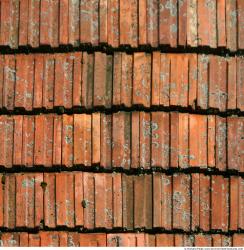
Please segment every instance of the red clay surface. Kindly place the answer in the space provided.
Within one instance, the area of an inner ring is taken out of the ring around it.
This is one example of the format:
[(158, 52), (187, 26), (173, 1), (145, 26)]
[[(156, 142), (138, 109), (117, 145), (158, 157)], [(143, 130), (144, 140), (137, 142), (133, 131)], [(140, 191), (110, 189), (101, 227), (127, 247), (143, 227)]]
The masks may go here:
[(215, 1), (203, 0), (199, 3), (195, 0), (183, 0), (179, 2), (175, 0), (170, 1), (166, 0), (141, 0), (130, 0), (126, 1), (120, 0), (100, 0), (89, 1), (81, 0), (76, 1), (56, 0), (54, 1), (46, 0), (38, 2), (25, 0), (21, 1), (12, 1), (1, 0), (1, 11), (0, 20), (1, 24), (0, 33), (0, 46), (8, 46), (12, 48), (17, 48), (23, 46), (29, 46), (35, 48), (44, 45), (55, 47), (62, 45), (71, 45), (76, 47), (82, 44), (96, 46), (105, 44), (115, 48), (122, 45), (128, 45), (135, 48), (141, 45), (148, 45), (152, 47), (157, 47), (160, 45), (167, 45), (172, 47), (185, 46), (195, 47), (200, 46), (205, 46), (213, 48), (223, 47), (233, 51), (244, 48), (243, 29), (243, 17), (244, 5), (242, 0), (221, 0)]
[(232, 236), (228, 236), (217, 234), (154, 234), (156, 235), (140, 233), (114, 233), (110, 234), (102, 233), (78, 233), (59, 231), (61, 232), (42, 232), (38, 234), (30, 233), (5, 233), (1, 235), (1, 246), (9, 247), (20, 246), (22, 247), (27, 246), (38, 247), (42, 246), (51, 247), (63, 247), (67, 246), (74, 247), (82, 247), (87, 246), (100, 247), (104, 246), (113, 247), (131, 247), (136, 246), (140, 247), (144, 246), (153, 247), (167, 247), (171, 246), (180, 247), (184, 246), (187, 247), (194, 246), (203, 247), (242, 247), (244, 243), (244, 238), (243, 234), (235, 234)]
[(244, 181), (242, 177), (233, 176), (229, 177), (224, 177), (220, 175), (188, 174), (179, 173), (171, 175), (160, 173), (148, 174), (139, 176), (116, 173), (63, 172), (63, 173), (24, 173), (0, 175), (2, 179), (0, 197), (1, 202), (0, 209), (0, 226), (9, 229), (23, 228), (27, 229), (36, 228), (42, 229), (43, 225), (47, 228), (53, 229), (65, 227), (70, 228), (80, 227), (91, 230), (96, 229), (110, 229), (123, 228), (128, 230), (160, 228), (169, 231), (178, 229), (187, 232), (201, 230), (208, 232), (215, 229), (224, 232), (232, 230), (244, 229), (244, 208), (243, 204), (244, 186)]
[(244, 246), (244, 49), (244, 0), (42, 0), (0, 0), (0, 231), (0, 246), (186, 246), (211, 247)]
[(69, 110), (73, 108), (89, 110), (96, 108), (110, 109), (114, 107), (122, 107), (131, 108), (137, 106), (147, 108), (156, 107), (175, 107), (205, 110), (209, 109), (224, 112), (228, 110), (233, 111), (244, 111), (244, 74), (243, 70), (244, 62), (244, 57), (235, 57), (227, 58), (222, 56), (198, 54), (171, 54), (156, 52), (149, 53), (137, 52), (130, 54), (122, 52), (116, 52), (112, 55), (100, 52), (89, 53), (85, 52), (76, 52), (72, 53), (14, 55), (5, 55), (0, 57), (0, 109), (9, 111), (18, 110), (32, 111), (37, 110), (52, 110), (59, 107)]
[(244, 121), (243, 117), (232, 117), (224, 118), (219, 116), (181, 113), (175, 112), (160, 112), (121, 112), (110, 114), (99, 113), (87, 114), (61, 115), (53, 114), (0, 116), (0, 159), (0, 166), (5, 168), (32, 167), (42, 166), (50, 168), (60, 166), (66, 167), (81, 166), (89, 167), (94, 166), (107, 169), (120, 168), (127, 170), (140, 168), (149, 169), (153, 168), (168, 169), (178, 168), (183, 169), (195, 168), (206, 169), (216, 169), (221, 171), (234, 170), (244, 173), (244, 143), (243, 139)]

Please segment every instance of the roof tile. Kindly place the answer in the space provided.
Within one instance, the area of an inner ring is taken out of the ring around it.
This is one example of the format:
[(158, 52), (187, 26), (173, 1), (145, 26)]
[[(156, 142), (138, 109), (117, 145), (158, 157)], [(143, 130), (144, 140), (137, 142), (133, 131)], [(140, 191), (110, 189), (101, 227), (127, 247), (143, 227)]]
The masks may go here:
[(213, 48), (220, 47), (224, 47), (234, 51), (238, 49), (243, 49), (241, 36), (242, 32), (242, 12), (243, 6), (239, 0), (222, 2), (217, 4), (213, 1), (203, 1), (198, 5), (196, 0), (184, 0), (179, 3), (175, 0), (169, 2), (162, 0), (158, 3), (156, 0), (150, 1), (146, 1), (131, 0), (124, 4), (117, 1), (104, 0), (100, 2), (97, 0), (88, 3), (85, 1), (71, 1), (59, 0), (52, 2), (45, 0), (39, 5), (33, 1), (29, 2), (26, 0), (20, 2), (13, 1), (2, 4), (1, 21), (3, 24), (0, 30), (1, 39), (0, 44), (6, 46), (13, 48), (19, 48), (19, 46), (30, 46), (35, 48), (44, 45), (55, 47), (62, 45), (71, 45), (76, 47), (82, 44), (89, 44), (94, 46), (107, 44), (117, 49), (120, 45), (128, 45), (135, 48), (139, 45), (149, 45), (156, 48), (160, 45), (170, 45), (171, 47), (186, 46), (196, 47), (197, 45), (206, 46)]
[(116, 168), (128, 169), (141, 168), (145, 169), (158, 168), (166, 169), (175, 168), (185, 169), (190, 168), (213, 168), (221, 171), (232, 170), (243, 172), (242, 139), (243, 117), (223, 117), (212, 115), (188, 114), (173, 112), (160, 112), (120, 112), (112, 114), (99, 113), (87, 114), (64, 115), (46, 114), (30, 116), (26, 115), (20, 115), (10, 116), (2, 115), (0, 125), (2, 129), (0, 135), (2, 141), (0, 165), (6, 168), (11, 168), (15, 166), (30, 167), (42, 166), (47, 167), (61, 166), (66, 167), (80, 166), (89, 167), (96, 166), (107, 169)]
[[(60, 108), (60, 110), (84, 109), (89, 110), (93, 108), (108, 109), (128, 107), (158, 108), (167, 107), (174, 108), (179, 107), (205, 110), (210, 108), (215, 111), (224, 112), (228, 110), (239, 112), (244, 110), (242, 103), (242, 57), (225, 58), (221, 56), (199, 54), (167, 54), (156, 52), (151, 53), (137, 52), (130, 54), (119, 52), (110, 55), (100, 52), (89, 53), (85, 52), (57, 54), (5, 55), (0, 57), (3, 69), (0, 81), (0, 89), (1, 93), (0, 108), (6, 111), (24, 110), (28, 111), (39, 110), (51, 110)], [(23, 67), (28, 69), (23, 71)]]
[(229, 190), (229, 183), (228, 179), (223, 177), (224, 176), (217, 176), (213, 175), (211, 179), (211, 200), (212, 204), (211, 217), (211, 225), (212, 229), (222, 229), (223, 231), (227, 231), (229, 226), (228, 220), (228, 216)]
[(117, 173), (98, 173), (64, 172), (62, 173), (46, 173), (10, 174), (2, 176), (0, 198), (3, 202), (0, 208), (0, 225), (8, 229), (19, 228), (43, 228), (42, 221), (45, 227), (52, 229), (61, 227), (74, 228), (79, 227), (92, 230), (97, 229), (106, 229), (125, 228), (129, 230), (158, 228), (166, 230), (182, 230), (186, 232), (201, 230), (207, 232), (214, 230), (225, 232), (229, 230), (236, 231), (244, 228), (243, 221), (243, 177), (224, 177), (220, 175), (188, 174), (179, 173), (172, 176), (161, 173), (147, 175), (135, 176)]
[(163, 174), (161, 174), (157, 173), (153, 175), (153, 223), (154, 227), (159, 228), (163, 228), (167, 230), (172, 230), (172, 215), (171, 217), (173, 205), (172, 202), (172, 194), (173, 184), (172, 186), (173, 181), (172, 176), (170, 176)]

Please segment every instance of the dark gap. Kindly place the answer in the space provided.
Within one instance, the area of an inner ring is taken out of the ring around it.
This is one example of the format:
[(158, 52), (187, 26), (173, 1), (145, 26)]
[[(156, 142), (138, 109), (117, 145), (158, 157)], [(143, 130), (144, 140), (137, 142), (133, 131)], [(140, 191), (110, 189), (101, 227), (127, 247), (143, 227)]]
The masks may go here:
[(235, 116), (244, 117), (244, 112), (239, 109), (230, 109), (225, 111), (221, 111), (217, 108), (201, 109), (200, 107), (194, 108), (190, 106), (186, 107), (179, 106), (173, 105), (169, 106), (157, 105), (153, 105), (150, 107), (145, 107), (142, 105), (132, 105), (131, 107), (127, 107), (124, 105), (115, 105), (108, 108), (104, 106), (97, 106), (92, 108), (80, 107), (75, 106), (71, 108), (65, 108), (62, 106), (55, 106), (51, 109), (41, 108), (34, 108), (30, 111), (23, 108), (14, 108), (13, 110), (9, 110), (4, 107), (0, 108), (0, 115), (35, 115), (55, 113), (58, 115), (66, 114), (70, 115), (77, 114), (90, 114), (98, 112), (106, 114), (111, 114), (119, 112), (134, 112), (138, 111), (145, 112), (161, 112), (159, 111), (168, 112), (176, 112), (192, 114), (213, 115), (217, 115), (221, 117)]
[(34, 48), (28, 45), (24, 46), (20, 46), (17, 48), (12, 48), (9, 46), (0, 45), (0, 54), (27, 54), (46, 53), (50, 54), (59, 53), (64, 53), (80, 51), (85, 51), (89, 53), (96, 52), (103, 52), (108, 54), (112, 54), (115, 52), (127, 52), (125, 53), (144, 52), (151, 53), (154, 51), (159, 51), (163, 53), (189, 53), (204, 54), (208, 54), (219, 55), (228, 58), (228, 57), (243, 56), (244, 54), (244, 49), (239, 49), (235, 51), (230, 51), (232, 50), (222, 47), (215, 48), (211, 48), (208, 46), (200, 46), (196, 47), (184, 46), (180, 45), (176, 48), (174, 48), (169, 45), (160, 45), (156, 47), (153, 47), (149, 45), (139, 45), (135, 48), (128, 45), (121, 45), (115, 48), (107, 44), (103, 44), (95, 46), (89, 43), (84, 43), (76, 47), (71, 45), (60, 45), (57, 47), (52, 47), (49, 45), (41, 45), (36, 48)]
[(93, 164), (90, 166), (85, 166), (80, 164), (78, 165), (74, 165), (71, 167), (66, 167), (62, 165), (59, 166), (55, 165), (53, 167), (35, 166), (26, 166), (16, 165), (10, 168), (5, 168), (2, 166), (0, 166), (0, 174), (23, 173), (54, 173), (65, 172), (78, 171), (96, 173), (122, 173), (126, 175), (137, 175), (137, 176), (149, 174), (160, 173), (164, 173), (168, 175), (171, 175), (179, 173), (186, 174), (200, 173), (208, 176), (215, 175), (220, 175), (224, 177), (237, 176), (244, 178), (244, 172), (238, 172), (237, 170), (231, 169), (224, 170), (219, 170), (214, 167), (202, 168), (198, 167), (184, 168), (175, 168), (173, 167), (168, 169), (164, 169), (161, 167), (153, 167), (149, 169), (145, 169), (142, 167), (127, 169), (123, 169), (122, 167), (118, 167), (108, 168), (100, 167), (99, 164)]
[[(37, 227), (33, 228), (28, 228), (22, 227), (10, 229), (8, 228), (0, 227), (1, 233), (19, 233), (23, 232), (32, 233), (36, 233), (36, 234), (44, 231), (47, 232), (61, 232), (65, 231), (68, 233), (76, 232), (81, 233), (103, 233), (107, 234), (126, 233), (137, 233), (138, 229), (115, 228), (111, 229), (101, 228), (92, 229), (88, 229), (78, 226), (71, 228), (64, 226), (59, 226), (55, 228), (49, 228), (45, 226), (44, 226), (43, 230), (41, 230)], [(219, 230), (214, 230), (204, 231), (199, 229), (195, 230), (185, 231), (181, 229), (177, 229), (167, 230), (163, 228), (159, 228), (149, 229), (141, 228), (139, 231), (143, 233), (152, 234), (183, 234), (187, 235), (204, 234), (209, 235), (220, 234), (226, 236), (232, 236), (235, 234), (243, 234), (244, 230), (230, 230), (226, 232)]]

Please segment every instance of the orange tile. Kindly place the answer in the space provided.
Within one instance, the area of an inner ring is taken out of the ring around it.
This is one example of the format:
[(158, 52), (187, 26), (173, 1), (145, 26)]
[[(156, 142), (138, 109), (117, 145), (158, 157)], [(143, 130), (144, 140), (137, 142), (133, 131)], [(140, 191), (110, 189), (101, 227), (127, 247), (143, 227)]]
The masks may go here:
[(207, 151), (208, 163), (208, 167), (215, 167), (216, 165), (216, 151), (215, 153), (216, 142), (215, 137), (216, 139), (216, 118), (214, 115), (210, 115), (206, 118), (208, 119), (207, 121), (208, 125), (207, 132), (208, 139), (207, 144)]
[(15, 56), (13, 55), (5, 56), (4, 77), (3, 96), (3, 107), (4, 107), (9, 110), (13, 110), (14, 108), (14, 93), (16, 74), (16, 63)]
[(187, 0), (184, 0), (180, 2), (178, 6), (178, 17), (179, 21), (178, 28), (178, 45), (182, 46), (186, 46), (187, 42)]
[(168, 113), (160, 112), (152, 112), (151, 114), (152, 118), (151, 123), (151, 166), (154, 167), (160, 167), (166, 169), (168, 169), (170, 165), (169, 164), (169, 155), (170, 149), (169, 140), (170, 136), (169, 129), (169, 115)]
[(81, 164), (85, 166), (91, 166), (92, 159), (92, 125), (91, 118), (92, 118), (90, 114), (77, 114), (75, 115), (74, 116), (74, 164)]
[(68, 167), (72, 167), (74, 158), (73, 150), (74, 140), (73, 133), (74, 135), (74, 127), (73, 116), (67, 115), (63, 115), (62, 118), (62, 165)]
[(108, 0), (107, 7), (108, 17), (107, 24), (108, 36), (107, 41), (108, 39), (108, 44), (112, 46), (113, 47), (118, 47), (119, 45), (119, 39), (120, 35), (119, 30), (119, 0)]
[(82, 90), (82, 72), (83, 66), (82, 61), (83, 63), (83, 57), (82, 53), (78, 52), (77, 52), (72, 55), (73, 61), (73, 78), (71, 84), (72, 92), (72, 96), (74, 96), (70, 98), (74, 99), (72, 101), (72, 105), (76, 107), (79, 106), (81, 106)]
[(244, 64), (244, 58), (240, 57), (238, 57), (237, 60), (237, 88), (236, 86), (237, 96), (236, 98), (237, 102), (237, 108), (241, 110), (242, 111), (244, 111), (244, 95), (243, 97), (244, 89), (244, 83), (243, 85), (244, 79), (244, 74), (242, 68), (243, 70)]
[(173, 191), (172, 195), (173, 205), (173, 228), (176, 229), (180, 229), (185, 231), (189, 231), (190, 229), (190, 221), (191, 217), (190, 204), (190, 176), (188, 175), (184, 175), (174, 174), (173, 177)]
[(28, 18), (28, 44), (33, 47), (38, 47), (39, 45), (40, 29), (39, 31), (40, 23), (40, 6), (38, 2), (34, 1), (29, 1)]
[(197, 101), (197, 97), (198, 79), (198, 56), (194, 54), (190, 54), (188, 57), (189, 63), (189, 79), (188, 90), (189, 88), (188, 97), (188, 106), (190, 106), (195, 109), (196, 107)]
[(198, 10), (197, 6), (198, 8), (197, 0), (191, 0), (187, 1), (187, 44), (192, 47), (196, 47), (198, 44), (198, 16), (197, 14)]
[(238, 14), (236, 7), (236, 0), (232, 1), (230, 0), (226, 0), (226, 32), (227, 48), (233, 51), (237, 49), (237, 20)]
[(8, 45), (10, 41), (10, 28), (9, 30), (11, 20), (10, 17), (11, 17), (10, 13), (11, 7), (11, 2), (9, 1), (4, 1), (2, 2), (1, 3), (1, 22), (2, 24), (0, 29), (1, 39), (1, 44), (6, 45)]
[(30, 174), (20, 175), (19, 173), (16, 177), (16, 227), (29, 228), (33, 228), (40, 225), (39, 224), (43, 218), (43, 214), (42, 205), (43, 201), (42, 190), (40, 186), (43, 179), (43, 174)]
[(144, 53), (140, 52), (142, 53), (135, 53), (134, 55), (134, 59), (133, 86), (133, 104), (136, 105), (141, 105), (146, 107), (150, 107), (151, 101), (151, 85), (150, 81), (151, 75), (151, 55), (149, 54)]
[(53, 127), (53, 165), (56, 166), (60, 166), (62, 162), (62, 117), (57, 115), (54, 116)]
[(16, 227), (16, 179), (14, 175), (5, 175), (4, 192), (4, 198), (3, 196), (4, 204), (4, 210), (3, 225), (4, 227), (12, 229)]
[(154, 105), (160, 105), (160, 89), (161, 69), (161, 53), (157, 51), (155, 52), (153, 52), (152, 57), (152, 87), (151, 85), (152, 93), (152, 99), (151, 104)]
[(82, 247), (88, 247), (86, 246), (93, 247), (105, 247), (106, 245), (106, 234), (102, 233), (98, 234), (100, 233), (92, 234), (92, 233), (90, 234), (80, 234), (79, 241), (79, 246)]
[(140, 112), (133, 112), (131, 115), (131, 129), (132, 133), (131, 140), (131, 168), (138, 168), (138, 167), (140, 164)]
[(71, 173), (59, 173), (55, 175), (55, 187), (56, 193), (55, 193), (56, 215), (56, 224), (57, 226), (61, 226), (74, 227), (75, 223), (74, 219), (74, 210), (75, 212), (74, 205), (75, 202), (74, 197), (74, 175)]
[(172, 230), (172, 204), (172, 176), (159, 173), (157, 173), (153, 175), (153, 227), (156, 228), (163, 228), (167, 230)]
[[(80, 14), (81, 16), (79, 9), (80, 6), (79, 1), (69, 1), (69, 4), (68, 9), (65, 5), (66, 9), (62, 12), (68, 12), (68, 28), (69, 26), (68, 33), (69, 44), (72, 44), (73, 46), (77, 46), (80, 38)], [(61, 11), (60, 14), (62, 13)]]
[(25, 46), (27, 44), (28, 38), (28, 1), (26, 0), (19, 2), (19, 46)]
[[(169, 54), (161, 54), (160, 67), (160, 86), (159, 84), (160, 99), (159, 104), (165, 106), (169, 106), (170, 100), (170, 71), (171, 69), (170, 58)], [(153, 75), (155, 74), (154, 72)]]
[[(80, 173), (76, 173), (74, 176), (74, 200), (75, 198), (74, 207), (75, 215), (74, 213), (75, 225), (78, 226), (83, 226), (84, 224), (84, 209), (85, 209), (82, 205), (82, 201), (84, 201), (84, 187), (83, 174), (81, 171)], [(76, 202), (79, 201), (81, 202)]]
[(140, 112), (140, 135), (139, 139), (140, 151), (140, 162), (139, 166), (145, 169), (149, 169), (150, 168), (151, 160), (151, 115), (150, 113)]
[(87, 108), (91, 108), (93, 104), (93, 94), (94, 74), (94, 54), (88, 54), (87, 52), (83, 52), (82, 65), (82, 77), (81, 82), (82, 80), (82, 85), (81, 94), (82, 92), (81, 101), (81, 106)]
[(243, 234), (234, 234), (233, 237), (233, 246), (235, 247), (239, 247), (243, 246), (244, 242), (244, 239)]
[(236, 57), (232, 57), (228, 59), (228, 80), (228, 90), (227, 107), (229, 109), (236, 109), (237, 107), (237, 61)]
[(96, 207), (95, 200), (95, 189), (96, 179), (93, 173), (83, 173), (83, 185), (84, 196), (81, 205), (83, 206), (84, 210), (84, 227), (88, 229), (93, 229), (95, 226), (96, 220), (95, 222), (96, 215), (95, 211)]
[[(43, 210), (44, 216), (44, 225), (50, 228), (55, 228), (57, 223), (56, 216), (55, 199), (56, 193), (55, 188), (55, 184), (56, 178), (54, 173), (44, 173), (43, 182), (44, 186), (46, 183), (46, 187), (44, 189), (44, 196), (43, 194), (44, 204)], [(62, 219), (63, 218), (58, 218), (58, 220)]]
[(190, 115), (189, 120), (189, 128), (190, 132), (189, 145), (189, 158), (190, 166), (195, 167), (206, 168), (207, 166), (207, 117), (203, 115)]
[(140, 0), (138, 6), (138, 10), (139, 16), (138, 14), (139, 21), (138, 19), (139, 27), (139, 45), (146, 45), (147, 43), (147, 0)]
[(209, 76), (208, 78), (209, 72), (209, 57), (210, 56), (201, 54), (201, 55), (198, 56), (198, 79), (197, 98), (197, 106), (198, 106), (203, 109), (207, 109), (208, 107), (208, 103), (209, 81)]
[(44, 59), (44, 69), (43, 88), (43, 107), (47, 109), (52, 109), (54, 104), (54, 80), (55, 64), (55, 60), (52, 55), (47, 55)]
[(112, 161), (112, 115), (101, 114), (101, 124), (100, 145), (101, 149), (100, 156), (100, 163), (101, 167), (103, 167), (109, 169), (113, 166), (111, 165)]
[(44, 69), (44, 56), (41, 54), (37, 54), (34, 58), (34, 77), (33, 96), (33, 108), (37, 108), (36, 109), (44, 107), (43, 106), (43, 87)]
[(152, 210), (152, 176), (150, 175), (143, 175), (145, 176), (134, 177), (134, 206), (134, 228), (142, 228), (151, 229), (152, 227), (152, 217), (153, 219)]
[(244, 23), (244, 5), (243, 1), (239, 0), (237, 0), (237, 12), (238, 18), (237, 16), (238, 21), (237, 19), (238, 25), (238, 49), (243, 49), (244, 47), (244, 40), (243, 42), (244, 38), (243, 33), (244, 33), (244, 29), (243, 25), (240, 24)]
[(212, 245), (212, 241), (211, 237), (212, 236), (199, 234), (195, 236), (195, 246), (200, 247), (207, 247), (207, 246), (211, 247)]
[(69, 1), (67, 0), (60, 0), (59, 14), (59, 44), (68, 44), (69, 40)]
[(108, 1), (106, 0), (101, 0), (99, 3), (99, 42), (102, 43), (107, 43), (108, 35), (108, 21), (107, 23), (108, 17)]
[(219, 0), (217, 3), (217, 33), (218, 43), (218, 47), (225, 47), (226, 45), (226, 14), (225, 16), (226, 10), (226, 1), (224, 0)]
[(223, 171), (226, 170), (227, 152), (226, 137), (227, 139), (227, 123), (226, 118), (216, 116), (216, 166), (218, 169)]
[(22, 159), (22, 165), (32, 167), (34, 162), (34, 141), (35, 123), (34, 116), (24, 116), (23, 121), (23, 133)]
[(217, 45), (217, 40), (216, 42), (217, 37), (216, 16), (216, 5), (217, 5), (215, 1), (209, 1), (205, 0), (198, 3), (198, 24), (199, 22), (198, 31), (199, 45), (204, 46), (209, 46), (215, 48)]
[(137, 34), (138, 26), (138, 22), (137, 24), (138, 16), (137, 10), (138, 6), (138, 1), (136, 0), (130, 0), (126, 2), (120, 0), (119, 10), (120, 14), (119, 18), (120, 22), (119, 32), (120, 36), (120, 45), (129, 45), (132, 47), (136, 47), (138, 44), (138, 32)]
[(189, 166), (189, 115), (187, 114), (179, 113), (179, 129), (178, 127), (179, 135), (179, 140), (178, 138), (179, 146), (179, 151), (178, 155), (179, 167), (182, 168), (188, 168)]
[(134, 177), (132, 176), (122, 175), (122, 186), (123, 194), (122, 198), (123, 202), (122, 205), (123, 217), (123, 227), (129, 229), (133, 229), (134, 225), (134, 201)]
[(112, 70), (113, 64), (111, 55), (107, 55), (99, 52), (95, 54), (94, 79), (94, 106), (101, 106), (107, 108), (111, 107), (112, 99)]
[[(146, 12), (147, 10), (146, 20), (146, 24), (144, 27), (144, 28), (147, 32), (147, 43), (151, 45), (153, 47), (157, 47), (159, 43), (159, 39), (158, 35), (159, 31), (158, 18), (159, 11), (158, 10), (158, 1), (156, 0), (150, 0), (152, 1), (147, 1), (147, 7)], [(171, 29), (171, 33), (175, 31)], [(141, 1), (139, 4), (139, 9), (140, 7), (140, 5)], [(140, 16), (139, 17), (140, 19)]]
[(156, 237), (156, 246), (159, 247), (170, 247), (174, 246), (174, 235), (170, 234), (157, 234)]
[(229, 216), (228, 211), (228, 201), (229, 197), (228, 190), (229, 186), (228, 179), (224, 178), (223, 176), (219, 176), (213, 175), (211, 179), (211, 199), (212, 203), (211, 208), (212, 206), (211, 215), (211, 228), (216, 230), (218, 229), (223, 231), (227, 231), (229, 226), (228, 220)]
[(131, 125), (130, 118), (130, 113), (126, 112), (121, 112), (113, 114), (112, 127), (112, 163), (113, 167), (119, 167), (125, 169), (130, 169), (131, 149), (131, 135), (130, 137), (131, 130), (130, 123)]
[[(13, 165), (21, 165), (22, 163), (22, 146), (23, 134), (22, 136), (23, 130), (23, 116), (20, 116), (16, 115), (13, 117), (14, 121), (14, 126), (13, 147), (14, 147), (13, 152)], [(3, 152), (1, 149), (0, 151)]]
[(170, 114), (170, 167), (178, 168), (179, 156), (179, 113), (173, 112), (171, 113)]
[(17, 56), (16, 65), (16, 74), (15, 95), (15, 107), (18, 108), (23, 108), (27, 110), (32, 110), (33, 106), (32, 107), (33, 99), (33, 88), (34, 82), (33, 84), (34, 72), (34, 60), (33, 56), (27, 55), (29, 56), (25, 56), (19, 55), (21, 56)]

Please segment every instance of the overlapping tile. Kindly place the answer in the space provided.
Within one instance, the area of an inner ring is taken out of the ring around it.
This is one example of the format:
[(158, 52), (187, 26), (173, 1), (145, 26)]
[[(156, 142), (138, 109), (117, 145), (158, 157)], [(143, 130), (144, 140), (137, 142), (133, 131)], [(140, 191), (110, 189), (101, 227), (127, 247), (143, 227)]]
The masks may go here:
[(244, 215), (244, 139), (244, 90), (243, 27), (244, 5), (242, 0), (131, 0), (127, 1), (117, 0), (40, 0), (0, 0), (0, 45), (2, 52), (0, 59), (0, 177), (0, 246), (221, 246), (243, 246)]
[(244, 111), (243, 100), (243, 71), (244, 59), (240, 57), (234, 57), (226, 58), (221, 56), (198, 54), (171, 54), (156, 52), (151, 53), (137, 52), (131, 54), (116, 52), (112, 55), (100, 52), (89, 53), (85, 52), (76, 52), (72, 53), (16, 55), (5, 55), (0, 57), (0, 109), (7, 111), (20, 110), (26, 111), (41, 110), (52, 110), (56, 108), (71, 110), (72, 108), (90, 110), (96, 108), (110, 109), (117, 107), (133, 108), (138, 106), (149, 109), (162, 107), (171, 108), (177, 107), (195, 110), (213, 110), (223, 112), (228, 111)]
[(47, 247), (85, 247), (89, 246), (92, 247), (143, 247), (180, 247), (184, 246), (187, 247), (229, 247), (241, 247), (243, 243), (243, 234), (239, 234), (237, 233), (229, 236), (218, 234), (163, 234), (165, 233), (158, 234), (134, 233), (113, 233), (109, 234), (103, 233), (77, 233), (60, 231), (53, 232), (27, 233), (3, 233), (1, 236), (1, 246), (8, 247), (20, 246)]
[(18, 115), (12, 116), (2, 115), (0, 123), (1, 129), (0, 137), (2, 141), (0, 155), (0, 165), (5, 168), (22, 167), (34, 167), (38, 170), (38, 166), (50, 168), (60, 166), (68, 168), (76, 166), (88, 167), (97, 166), (103, 169), (117, 169), (130, 170), (142, 168), (146, 170), (158, 168), (166, 170), (171, 169), (187, 169), (191, 168), (210, 169), (222, 171), (233, 170), (243, 173), (243, 127), (244, 121), (243, 117), (230, 117), (226, 118), (213, 115), (190, 114), (174, 112), (119, 112), (111, 114), (99, 113), (67, 115), (48, 114), (34, 115)]
[(1, 3), (1, 14), (0, 18), (2, 25), (0, 31), (1, 40), (0, 45), (15, 48), (22, 46), (29, 46), (35, 48), (43, 45), (47, 45), (51, 47), (57, 47), (61, 45), (71, 45), (76, 47), (82, 44), (88, 44), (94, 46), (106, 44), (114, 48), (123, 45), (127, 45), (133, 48), (143, 45), (149, 45), (152, 47), (157, 47), (161, 45), (165, 45), (173, 47), (184, 46), (207, 46), (213, 48), (223, 47), (234, 51), (244, 48), (241, 37), (242, 33), (243, 10), (244, 8), (241, 0), (229, 1), (213, 1), (203, 0), (198, 5), (196, 0), (171, 1), (165, 0), (155, 0), (151, 1), (147, 0), (140, 1), (136, 0), (130, 0), (126, 2), (119, 0), (114, 1), (106, 0), (101, 1), (95, 0), (87, 2), (82, 0), (72, 1), (57, 0), (53, 1), (45, 0), (39, 4), (34, 1), (3, 1)]
[(89, 230), (102, 229), (125, 229), (129, 230), (144, 229), (151, 230), (160, 228), (167, 231), (180, 230), (187, 232), (202, 230), (205, 232), (216, 231), (224, 232), (242, 230), (244, 229), (243, 204), (244, 181), (242, 177), (233, 176), (229, 177), (224, 177), (220, 175), (190, 174), (177, 173), (172, 175), (161, 173), (157, 173), (138, 176), (118, 173), (61, 172), (63, 173), (42, 173), (12, 174), (2, 175), (0, 198), (2, 200), (0, 208), (0, 224), (1, 228), (14, 229), (18, 228), (31, 229), (36, 228), (40, 229), (44, 227), (49, 229), (62, 228), (84, 228)]

